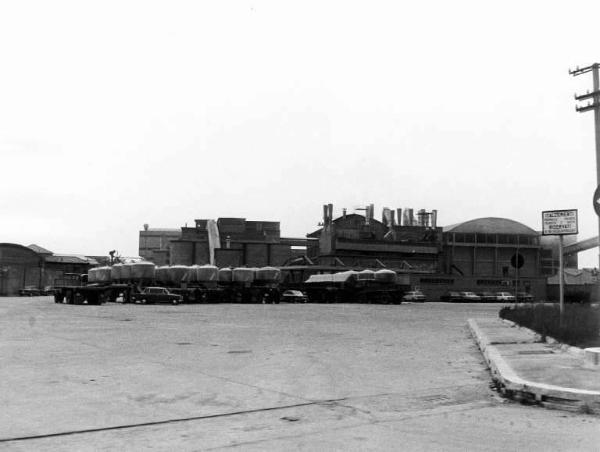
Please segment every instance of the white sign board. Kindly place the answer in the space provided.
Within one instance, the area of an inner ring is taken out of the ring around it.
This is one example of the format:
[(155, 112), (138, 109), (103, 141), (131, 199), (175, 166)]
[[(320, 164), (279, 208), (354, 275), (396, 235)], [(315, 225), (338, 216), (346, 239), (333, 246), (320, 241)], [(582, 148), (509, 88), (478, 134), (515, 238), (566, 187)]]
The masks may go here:
[(546, 211), (542, 212), (542, 225), (543, 223), (542, 235), (562, 235), (577, 234), (578, 230), (577, 209), (572, 209), (570, 210), (564, 210)]

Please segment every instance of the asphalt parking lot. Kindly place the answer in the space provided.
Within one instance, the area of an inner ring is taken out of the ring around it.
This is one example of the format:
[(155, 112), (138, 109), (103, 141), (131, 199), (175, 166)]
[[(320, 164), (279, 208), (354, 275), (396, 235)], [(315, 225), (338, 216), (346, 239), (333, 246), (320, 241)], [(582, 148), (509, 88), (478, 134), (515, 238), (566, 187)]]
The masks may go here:
[[(401, 440), (411, 450), (439, 449), (462, 450), (481, 441), (482, 450), (505, 450), (507, 446), (522, 444), (523, 438), (514, 436), (515, 421), (531, 424), (523, 433), (547, 444), (546, 450), (567, 450), (576, 437), (580, 451), (598, 443), (597, 418), (561, 413), (503, 403), (489, 388), (489, 373), (465, 323), (468, 317), (496, 316), (500, 305), (490, 304), (336, 305), (291, 304), (269, 305), (124, 305), (80, 306), (56, 304), (48, 297), (0, 299), (1, 347), (0, 388), (3, 408), (0, 412), (0, 447), (15, 450), (51, 449), (56, 450), (172, 449), (187, 450), (233, 447), (258, 450), (287, 448), (324, 449), (395, 449)], [(483, 441), (488, 435), (504, 435), (513, 431), (504, 442)], [(548, 436), (547, 425), (560, 437)], [(479, 423), (496, 433), (482, 432)]]

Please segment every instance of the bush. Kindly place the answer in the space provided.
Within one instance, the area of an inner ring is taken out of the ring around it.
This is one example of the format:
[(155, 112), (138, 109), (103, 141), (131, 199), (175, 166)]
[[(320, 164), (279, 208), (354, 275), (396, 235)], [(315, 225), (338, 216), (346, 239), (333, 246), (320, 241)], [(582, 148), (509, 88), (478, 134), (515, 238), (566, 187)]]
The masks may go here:
[(590, 305), (584, 305), (572, 304), (564, 306), (563, 324), (560, 326), (560, 309), (558, 304), (528, 304), (503, 307), (499, 313), (500, 317), (514, 322), (521, 326), (530, 328), (544, 337), (549, 336), (561, 342), (573, 345), (584, 345), (590, 343), (595, 343), (599, 342), (600, 326), (600, 310)]

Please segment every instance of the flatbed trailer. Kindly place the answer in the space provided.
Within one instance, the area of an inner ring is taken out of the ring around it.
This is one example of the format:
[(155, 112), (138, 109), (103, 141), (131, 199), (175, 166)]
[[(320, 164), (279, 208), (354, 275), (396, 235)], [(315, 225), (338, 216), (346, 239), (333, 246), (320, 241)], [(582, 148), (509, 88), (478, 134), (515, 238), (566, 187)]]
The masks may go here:
[(132, 291), (132, 287), (127, 284), (87, 284), (87, 275), (73, 274), (65, 274), (63, 278), (56, 280), (53, 289), (55, 303), (78, 304), (89, 304), (98, 305), (109, 301), (115, 302), (119, 296), (123, 296), (123, 302), (130, 301)]
[(99, 305), (109, 301), (116, 302), (118, 296), (123, 296), (123, 302), (129, 302), (131, 294), (131, 287), (125, 284), (113, 284), (106, 286), (96, 285), (74, 286), (64, 285), (66, 286), (55, 286), (54, 293), (55, 303), (78, 304), (88, 304)]

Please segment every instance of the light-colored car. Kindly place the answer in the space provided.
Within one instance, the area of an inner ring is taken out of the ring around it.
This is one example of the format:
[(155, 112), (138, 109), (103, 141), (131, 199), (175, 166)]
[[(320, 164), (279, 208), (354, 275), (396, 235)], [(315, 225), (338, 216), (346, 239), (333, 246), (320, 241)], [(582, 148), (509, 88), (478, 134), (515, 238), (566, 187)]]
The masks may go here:
[(413, 291), (409, 291), (404, 294), (402, 298), (403, 303), (404, 302), (425, 302), (426, 298), (424, 294), (419, 290), (415, 290)]
[(307, 302), (307, 298), (305, 294), (301, 291), (297, 290), (288, 290), (284, 291), (281, 297), (281, 301), (283, 302), (294, 303), (305, 303)]
[(497, 292), (496, 295), (496, 301), (505, 302), (513, 302), (515, 301), (515, 297), (509, 292)]
[(464, 292), (460, 292), (461, 300), (461, 301), (470, 302), (477, 302), (481, 301), (481, 297), (477, 295), (473, 292), (467, 291), (462, 291)]

